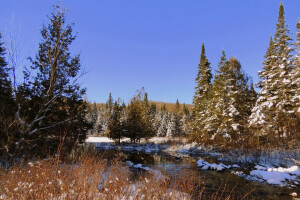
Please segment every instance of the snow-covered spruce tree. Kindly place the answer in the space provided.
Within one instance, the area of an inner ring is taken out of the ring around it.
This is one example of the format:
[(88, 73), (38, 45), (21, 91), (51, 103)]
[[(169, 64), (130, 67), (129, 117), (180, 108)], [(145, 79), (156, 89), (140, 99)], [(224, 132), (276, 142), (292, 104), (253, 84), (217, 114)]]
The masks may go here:
[(271, 76), (272, 71), (271, 69), (275, 63), (275, 48), (273, 39), (270, 37), (269, 45), (265, 56), (265, 60), (263, 62), (264, 66), (263, 67), (263, 71), (259, 71), (259, 76), (262, 80), (257, 83), (257, 86), (261, 88), (260, 92), (259, 93), (259, 97), (256, 102), (255, 106), (253, 107), (251, 116), (250, 117), (250, 125), (252, 129), (260, 131), (266, 124), (266, 113), (270, 112), (272, 111), (268, 109), (270, 105), (268, 101), (268, 97), (272, 97), (274, 92), (271, 86), (273, 86), (274, 80), (273, 81), (273, 76)]
[(178, 115), (176, 113), (172, 113), (171, 111), (169, 119), (170, 117), (170, 119), (167, 126), (167, 130), (166, 135), (167, 137), (171, 137), (178, 136), (180, 133), (180, 121)]
[(14, 128), (15, 129), (16, 128), (14, 124), (16, 105), (15, 107), (15, 102), (13, 98), (10, 78), (9, 77), (9, 68), (6, 61), (5, 60), (5, 50), (3, 42), (1, 41), (2, 39), (1, 32), (0, 35), (0, 128), (0, 156), (2, 152), (4, 154), (0, 157), (4, 158), (5, 153), (6, 154), (6, 155), (11, 153), (12, 149), (11, 149), (14, 144), (9, 142), (8, 140), (12, 140), (11, 139), (16, 137)]
[(200, 63), (198, 66), (198, 72), (197, 76), (195, 80), (196, 81), (195, 94), (193, 100), (193, 109), (194, 119), (192, 123), (191, 124), (192, 131), (195, 139), (198, 140), (205, 136), (206, 133), (202, 131), (205, 125), (203, 122), (208, 116), (209, 111), (207, 109), (210, 100), (211, 100), (210, 96), (211, 86), (212, 88), (211, 81), (212, 77), (210, 65), (206, 56), (205, 51), (204, 43), (203, 42), (202, 47), (200, 59)]
[(157, 126), (156, 130), (157, 130), (156, 132), (157, 136), (162, 137), (166, 136), (167, 130), (168, 121), (169, 121), (168, 117), (168, 113), (166, 112), (158, 111), (155, 120), (156, 122), (155, 123)]
[(250, 89), (249, 80), (242, 70), (240, 62), (235, 58), (230, 58), (220, 69), (219, 77), (216, 76), (218, 82), (214, 82), (220, 86), (215, 86), (214, 97), (219, 100), (215, 102), (214, 108), (212, 108), (213, 116), (216, 117), (215, 121), (216, 121), (215, 125), (218, 127), (216, 132), (210, 139), (216, 139), (218, 143), (218, 141), (230, 141), (234, 143), (237, 143), (246, 138), (248, 133), (246, 129), (247, 121), (249, 116), (251, 112), (251, 104), (252, 104), (249, 93)]
[(276, 27), (276, 31), (274, 39), (274, 44), (271, 39), (264, 63), (264, 70), (258, 74), (263, 79), (260, 83), (261, 90), (259, 93), (259, 97), (253, 110), (250, 119), (250, 126), (255, 130), (257, 134), (262, 135), (269, 134), (269, 138), (275, 137), (279, 139), (284, 137), (286, 138), (291, 136), (291, 132), (290, 125), (294, 117), (294, 113), (292, 101), (293, 95), (291, 73), (294, 67), (292, 60), (292, 49), (290, 45), (291, 39), (287, 25), (285, 25), (284, 10), (282, 3), (280, 4), (278, 20)]
[(226, 65), (227, 60), (226, 57), (225, 52), (223, 49), (221, 58), (218, 65), (218, 69), (215, 74), (211, 93), (212, 96), (211, 100), (207, 106), (208, 111), (209, 110), (207, 118), (204, 119), (203, 122), (205, 125), (202, 129), (207, 134), (202, 139), (207, 141), (212, 139), (215, 140), (215, 137), (219, 138), (220, 136), (221, 140), (223, 135), (223, 130), (224, 129), (220, 128), (223, 120), (223, 112), (226, 106), (225, 103), (227, 100), (226, 98), (227, 92), (225, 88), (226, 76), (228, 72), (228, 69), (227, 69), (229, 65)]
[(294, 65), (295, 63), (294, 69), (292, 75), (292, 84), (295, 96), (294, 94), (294, 96), (292, 100), (294, 104), (294, 109), (297, 114), (300, 115), (300, 21), (298, 21), (297, 24), (297, 32), (295, 46), (296, 56), (294, 59)]
[(299, 127), (300, 121), (300, 21), (298, 21), (296, 26), (297, 30), (296, 40), (295, 45), (296, 56), (294, 58), (294, 63), (293, 61), (294, 66), (291, 77), (292, 77), (292, 84), (291, 82), (292, 92), (293, 96), (291, 100), (292, 101), (294, 113), (290, 122), (291, 123), (289, 127), (292, 135), (294, 136), (292, 137), (298, 139), (295, 141), (300, 141), (300, 125)]
[(179, 119), (179, 125), (180, 135), (185, 135), (185, 136), (189, 134), (189, 116), (185, 114)]
[(31, 69), (36, 75), (31, 79), (26, 73), (25, 76), (27, 83), (22, 85), (18, 88), (18, 102), (20, 106), (18, 118), (22, 127), (20, 130), (21, 140), (17, 141), (22, 151), (31, 154), (47, 155), (56, 151), (61, 143), (64, 149), (69, 149), (78, 143), (84, 142), (89, 125), (86, 120), (86, 113), (87, 107), (86, 103), (82, 98), (85, 93), (85, 89), (81, 89), (77, 81), (80, 76), (80, 59), (79, 55), (71, 56), (69, 48), (75, 37), (72, 33), (73, 24), (66, 24), (65, 17), (65, 10), (60, 6), (55, 6), (54, 10), (49, 18), (50, 22), (47, 26), (43, 26), (41, 31), (42, 41), (39, 45), (38, 53), (34, 59), (30, 58), (31, 64)]

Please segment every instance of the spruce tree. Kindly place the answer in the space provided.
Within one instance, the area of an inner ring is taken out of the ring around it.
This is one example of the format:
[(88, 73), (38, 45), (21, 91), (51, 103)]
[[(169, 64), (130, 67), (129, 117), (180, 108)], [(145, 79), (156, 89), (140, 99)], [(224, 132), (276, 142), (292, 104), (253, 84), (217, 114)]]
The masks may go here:
[(193, 100), (193, 108), (194, 120), (192, 123), (192, 129), (194, 133), (196, 138), (202, 137), (202, 130), (205, 125), (203, 122), (208, 116), (209, 111), (207, 109), (207, 105), (209, 104), (210, 98), (211, 86), (212, 88), (211, 82), (212, 76), (211, 71), (210, 64), (206, 56), (204, 44), (203, 42), (202, 47), (200, 59), (200, 63), (198, 66), (198, 73), (195, 80), (196, 81), (195, 94)]
[(109, 97), (106, 103), (106, 106), (107, 110), (111, 111), (113, 107), (114, 103), (113, 104), (113, 99), (111, 93), (109, 93)]
[(97, 126), (98, 128), (97, 122), (98, 116), (98, 112), (96, 103), (94, 101), (93, 107), (91, 111), (90, 118), (91, 126), (92, 124), (93, 128), (91, 131), (92, 131), (92, 134), (97, 133), (97, 128), (98, 130)]
[(290, 130), (292, 137), (298, 139), (295, 141), (300, 141), (300, 128), (299, 123), (300, 125), (300, 21), (298, 21), (296, 26), (297, 30), (295, 46), (296, 55), (293, 60), (294, 69), (293, 69), (291, 77), (292, 77), (292, 81), (291, 85), (293, 97), (292, 97), (291, 101), (293, 105), (293, 113), (291, 117), (290, 124)]
[(296, 28), (297, 28), (296, 42), (295, 44), (296, 56), (294, 59), (294, 65), (295, 65), (292, 76), (292, 80), (293, 80), (292, 84), (294, 92), (293, 91), (294, 95), (293, 101), (294, 103), (294, 109), (297, 114), (300, 115), (300, 21), (298, 21), (297, 24)]
[(227, 142), (238, 143), (242, 139), (243, 139), (246, 132), (247, 119), (251, 112), (251, 100), (252, 95), (250, 94), (251, 88), (249, 84), (249, 78), (244, 73), (238, 60), (234, 58), (230, 58), (227, 62), (224, 50), (222, 54), (218, 69), (215, 76), (211, 93), (212, 97), (211, 101), (208, 102), (207, 107), (207, 112), (205, 116), (208, 116), (203, 121), (202, 135), (201, 140), (204, 141), (208, 141), (216, 143), (222, 143)]
[(264, 66), (263, 67), (263, 71), (259, 71), (259, 77), (262, 79), (257, 84), (261, 89), (259, 93), (259, 97), (256, 102), (255, 106), (253, 107), (251, 116), (250, 117), (250, 126), (255, 129), (259, 129), (266, 124), (266, 117), (264, 113), (269, 112), (266, 108), (268, 102), (268, 98), (274, 96), (273, 92), (275, 91), (271, 88), (271, 87), (274, 81), (271, 75), (270, 77), (271, 72), (272, 74), (272, 68), (275, 64), (275, 48), (273, 39), (270, 37), (269, 45), (267, 51), (265, 55), (265, 59), (263, 62)]
[(113, 106), (113, 111), (108, 123), (108, 137), (114, 140), (114, 141), (118, 141), (119, 145), (121, 141), (121, 138), (125, 136), (125, 125), (121, 120), (121, 116), (122, 108), (117, 101), (116, 101)]
[(291, 38), (285, 22), (283, 5), (280, 2), (278, 21), (276, 25), (276, 31), (273, 44), (272, 38), (270, 41), (269, 47), (265, 57), (263, 72), (258, 73), (263, 80), (258, 84), (261, 88), (260, 95), (252, 112), (250, 119), (250, 126), (262, 135), (263, 134), (269, 134), (274, 137), (281, 138), (292, 135), (288, 128), (289, 124), (294, 115), (292, 99), (294, 95), (293, 93), (292, 86), (291, 73), (294, 69), (292, 58)]
[(183, 105), (183, 109), (182, 110), (185, 116), (186, 115), (188, 118), (189, 120), (190, 116), (190, 112), (188, 108), (184, 103)]
[(176, 100), (175, 109), (176, 113), (179, 114), (180, 110), (180, 104), (178, 99)]
[(218, 64), (218, 68), (216, 71), (214, 78), (211, 95), (212, 95), (212, 99), (207, 107), (210, 111), (210, 116), (208, 117), (204, 120), (205, 126), (203, 129), (203, 132), (206, 133), (203, 137), (204, 140), (213, 139), (218, 135), (222, 135), (222, 131), (223, 131), (220, 127), (222, 123), (223, 119), (223, 113), (226, 107), (225, 102), (227, 102), (226, 95), (226, 91), (227, 92), (225, 88), (226, 78), (227, 75), (229, 70), (228, 69), (227, 61), (225, 52), (223, 49), (222, 54), (220, 60)]
[(180, 124), (178, 123), (180, 123), (178, 119), (178, 116), (175, 114), (174, 113), (170, 113), (170, 120), (167, 126), (167, 130), (166, 135), (167, 137), (171, 137), (178, 136), (180, 132), (179, 128)]

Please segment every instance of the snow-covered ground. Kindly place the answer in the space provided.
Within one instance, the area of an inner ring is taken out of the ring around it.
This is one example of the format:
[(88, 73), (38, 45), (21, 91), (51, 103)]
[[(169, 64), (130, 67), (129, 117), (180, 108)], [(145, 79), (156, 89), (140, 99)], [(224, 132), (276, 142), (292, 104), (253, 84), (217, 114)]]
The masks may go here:
[(292, 186), (296, 187), (300, 186), (300, 169), (298, 166), (294, 166), (287, 168), (280, 167), (276, 168), (269, 167), (269, 168), (258, 165), (254, 167), (257, 169), (250, 171), (250, 176), (253, 176), (257, 178), (262, 181), (266, 181), (269, 184), (285, 186)]
[(202, 159), (201, 159), (197, 161), (197, 166), (204, 170), (210, 169), (220, 171), (227, 169), (234, 168), (240, 168), (240, 166), (236, 164), (230, 165), (226, 165), (222, 163), (218, 164), (215, 163), (211, 164), (207, 162)]
[[(147, 141), (143, 139), (142, 138), (141, 143), (155, 143), (159, 144), (168, 142), (169, 141), (179, 140), (171, 137), (152, 137)], [(115, 142), (107, 137), (95, 137), (91, 136), (86, 139), (86, 142), (91, 143), (103, 143), (103, 142), (107, 143), (111, 143)], [(123, 139), (121, 139), (121, 142), (127, 142), (131, 141), (127, 138)]]
[[(221, 171), (230, 169), (231, 173), (249, 180), (254, 181), (264, 182), (268, 184), (284, 186), (300, 187), (300, 154), (299, 150), (277, 150), (260, 152), (259, 155), (257, 152), (251, 153), (244, 153), (243, 151), (219, 152), (211, 147), (206, 147), (199, 145), (196, 143), (171, 143), (174, 145), (165, 142), (172, 141), (172, 138), (159, 137), (155, 137), (147, 141), (144, 141), (140, 144), (124, 143), (120, 146), (114, 144), (113, 141), (105, 137), (90, 137), (85, 141), (88, 143), (96, 143), (96, 147), (104, 149), (111, 149), (120, 148), (126, 151), (141, 151), (149, 154), (161, 151), (172, 153), (176, 153), (177, 157), (181, 155), (190, 155), (193, 157), (199, 157), (199, 155), (207, 155), (216, 158), (221, 163), (210, 163), (200, 158), (197, 163), (198, 167), (203, 170), (214, 170)], [(133, 167), (153, 172), (148, 167), (144, 167), (140, 164), (126, 163)], [(244, 166), (256, 166), (249, 171), (249, 169), (243, 169)], [(231, 165), (225, 165), (220, 161), (226, 161), (232, 163)], [(125, 139), (124, 141), (129, 141)]]

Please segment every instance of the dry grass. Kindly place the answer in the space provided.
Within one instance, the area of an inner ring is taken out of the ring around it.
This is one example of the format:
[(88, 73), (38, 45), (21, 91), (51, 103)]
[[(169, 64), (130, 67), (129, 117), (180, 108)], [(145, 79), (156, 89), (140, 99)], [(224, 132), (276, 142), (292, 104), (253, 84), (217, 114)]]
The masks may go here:
[(143, 171), (136, 172), (117, 159), (110, 161), (96, 157), (90, 157), (84, 156), (72, 163), (63, 163), (54, 159), (35, 162), (30, 162), (25, 166), (14, 166), (12, 169), (0, 171), (0, 199), (192, 199), (231, 199), (232, 193), (226, 196), (219, 191), (209, 195), (205, 194), (205, 187), (193, 172), (185, 171), (178, 175), (168, 176), (164, 172), (152, 171), (151, 173)]

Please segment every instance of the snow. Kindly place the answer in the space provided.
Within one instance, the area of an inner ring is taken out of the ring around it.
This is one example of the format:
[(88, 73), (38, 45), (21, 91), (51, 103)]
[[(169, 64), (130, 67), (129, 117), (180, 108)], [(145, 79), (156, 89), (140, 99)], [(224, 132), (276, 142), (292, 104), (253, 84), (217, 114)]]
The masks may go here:
[(269, 168), (258, 166), (256, 166), (257, 170), (252, 170), (250, 173), (251, 176), (254, 176), (265, 181), (269, 184), (285, 186), (287, 181), (293, 181), (295, 182), (299, 177), (300, 179), (300, 170), (298, 166), (293, 166), (289, 168), (281, 168), (283, 167), (275, 168)]
[(112, 143), (115, 142), (107, 137), (88, 137), (85, 142), (90, 143)]
[(204, 170), (208, 170), (209, 169), (213, 170), (222, 171), (226, 169), (235, 168), (239, 168), (239, 166), (235, 164), (233, 165), (226, 165), (222, 163), (218, 164), (215, 163), (211, 164), (207, 162), (202, 159), (199, 159), (197, 162), (197, 166)]
[(239, 124), (233, 124), (231, 125), (234, 131), (238, 131), (238, 128)]

